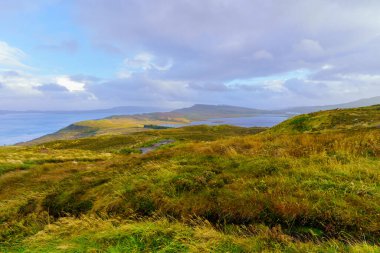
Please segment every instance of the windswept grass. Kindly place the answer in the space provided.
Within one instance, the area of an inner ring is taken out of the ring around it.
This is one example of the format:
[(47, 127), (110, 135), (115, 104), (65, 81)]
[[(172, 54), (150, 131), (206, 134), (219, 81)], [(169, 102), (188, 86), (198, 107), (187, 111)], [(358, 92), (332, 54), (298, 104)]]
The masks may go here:
[(352, 244), (347, 244), (334, 240), (323, 241), (317, 244), (308, 242), (294, 241), (288, 236), (282, 232), (280, 227), (269, 228), (263, 225), (241, 227), (231, 226), (224, 231), (219, 230), (206, 221), (198, 220), (193, 220), (191, 225), (165, 219), (147, 219), (143, 221), (125, 221), (118, 219), (102, 219), (95, 217), (84, 216), (79, 219), (71, 218), (63, 218), (53, 224), (48, 225), (40, 232), (26, 240), (23, 245), (15, 246), (12, 250), (20, 252), (130, 252), (258, 252), (377, 252), (378, 248), (363, 242)]
[[(380, 252), (380, 129), (372, 125), (380, 111), (375, 107), (360, 109), (324, 112), (305, 116), (299, 116), (282, 124), (285, 129), (292, 125), (292, 130), (281, 130), (280, 126), (265, 131), (224, 126), (209, 127), (203, 126), (157, 130), (127, 135), (107, 136), (53, 142), (31, 147), (9, 147), (0, 149), (0, 251), (9, 252), (254, 252)], [(351, 125), (355, 118), (330, 131), (313, 124), (322, 117), (327, 123), (334, 116), (365, 112), (361, 125)], [(135, 150), (164, 139), (169, 139), (175, 142), (146, 154), (125, 151)]]
[(340, 109), (311, 113), (297, 116), (280, 124), (272, 129), (273, 131), (285, 133), (304, 132), (332, 132), (344, 130), (364, 129), (379, 128), (380, 126), (380, 105), (374, 105), (374, 106), (351, 109), (346, 109), (344, 110)]

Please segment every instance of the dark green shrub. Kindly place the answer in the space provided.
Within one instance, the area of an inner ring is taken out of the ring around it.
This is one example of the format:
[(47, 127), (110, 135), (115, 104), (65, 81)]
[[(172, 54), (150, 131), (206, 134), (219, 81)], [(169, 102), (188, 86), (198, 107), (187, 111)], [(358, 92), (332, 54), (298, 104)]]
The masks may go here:
[(137, 212), (142, 215), (151, 215), (156, 209), (156, 207), (154, 203), (149, 197), (143, 196), (136, 196), (136, 197), (132, 203), (135, 210)]
[(91, 209), (93, 205), (92, 200), (84, 199), (82, 201), (80, 192), (75, 192), (68, 195), (61, 192), (55, 192), (46, 196), (43, 201), (42, 205), (47, 212), (51, 215), (55, 217), (68, 216), (79, 216), (87, 212)]
[(280, 172), (281, 171), (289, 169), (290, 167), (289, 163), (286, 160), (282, 159), (264, 158), (260, 158), (258, 159), (254, 159), (242, 162), (239, 167), (238, 170), (243, 171), (250, 174), (251, 175), (257, 177), (262, 177), (270, 175), (274, 175)]
[(208, 180), (212, 179), (210, 178), (208, 179), (204, 176), (199, 176), (193, 175), (189, 173), (185, 173), (175, 177), (171, 180), (171, 184), (174, 185), (176, 192), (179, 194), (186, 192), (191, 192), (193, 193), (201, 191), (206, 185)]
[(310, 115), (302, 115), (293, 119), (290, 123), (294, 130), (302, 132), (311, 130), (311, 127), (307, 124), (310, 118)]
[(144, 192), (144, 187), (140, 189), (134, 185), (127, 185), (126, 190), (124, 194), (124, 198), (126, 202), (130, 205), (133, 210), (137, 213), (145, 216), (150, 215), (157, 209), (153, 200), (150, 196), (149, 192)]
[(28, 215), (29, 214), (34, 212), (37, 207), (37, 201), (34, 199), (29, 199), (26, 204), (23, 205), (19, 207), (18, 212), (19, 215), (24, 216)]
[(137, 149), (131, 148), (124, 148), (122, 149), (121, 149), (117, 152), (120, 154), (124, 154), (126, 155), (136, 153), (141, 153), (141, 151)]

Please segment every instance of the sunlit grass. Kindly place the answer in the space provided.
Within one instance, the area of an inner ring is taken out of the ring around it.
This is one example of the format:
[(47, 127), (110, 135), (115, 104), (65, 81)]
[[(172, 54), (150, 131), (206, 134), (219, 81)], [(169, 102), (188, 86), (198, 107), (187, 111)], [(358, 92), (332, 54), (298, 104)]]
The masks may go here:
[[(202, 126), (149, 131), (127, 135), (103, 136), (75, 140), (57, 141), (30, 147), (0, 147), (0, 251), (9, 252), (185, 252), (379, 252), (380, 224), (380, 129), (370, 124), (352, 128), (348, 121), (348, 129), (325, 131), (323, 126), (315, 126), (312, 132), (307, 129), (285, 132), (277, 128), (266, 131), (225, 126), (208, 127)], [(151, 145), (162, 139), (170, 139), (175, 141), (147, 154), (120, 151), (133, 150)], [(292, 119), (282, 125), (286, 128), (292, 124)], [(374, 111), (367, 112), (374, 119)], [(375, 114), (380, 112), (374, 106)]]

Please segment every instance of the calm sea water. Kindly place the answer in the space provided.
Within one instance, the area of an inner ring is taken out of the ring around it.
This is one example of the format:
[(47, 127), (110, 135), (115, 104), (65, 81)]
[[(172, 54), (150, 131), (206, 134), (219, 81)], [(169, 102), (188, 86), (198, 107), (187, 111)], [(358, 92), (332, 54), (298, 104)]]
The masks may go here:
[[(90, 112), (88, 113), (20, 113), (0, 114), (0, 145), (9, 145), (34, 139), (47, 134), (52, 133), (75, 122), (92, 119), (98, 119), (113, 115), (109, 113)], [(259, 115), (261, 116), (250, 117), (228, 118), (209, 119), (211, 120), (193, 122), (188, 125), (201, 125), (199, 124), (216, 125), (227, 124), (244, 127), (251, 127), (255, 126), (262, 127), (271, 127), (287, 119), (287, 116), (283, 115)], [(178, 127), (178, 125), (173, 125), (173, 127)]]
[(88, 113), (18, 113), (0, 114), (0, 145), (8, 145), (31, 140), (56, 131), (73, 123), (78, 121), (103, 118), (111, 115), (108, 113), (102, 113), (90, 112)]
[(288, 119), (288, 115), (277, 115), (270, 114), (266, 115), (260, 115), (252, 117), (248, 117), (226, 118), (217, 118), (201, 121), (195, 121), (188, 124), (183, 124), (179, 125), (169, 124), (163, 125), (165, 126), (174, 127), (178, 127), (194, 125), (221, 125), (225, 124), (243, 127), (271, 127), (278, 124), (287, 119)]

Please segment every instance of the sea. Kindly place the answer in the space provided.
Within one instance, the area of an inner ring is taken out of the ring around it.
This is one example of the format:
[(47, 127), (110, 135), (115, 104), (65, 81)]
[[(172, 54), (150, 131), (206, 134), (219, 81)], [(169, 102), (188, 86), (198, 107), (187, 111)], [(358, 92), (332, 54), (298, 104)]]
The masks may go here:
[[(113, 115), (108, 112), (94, 112), (82, 112), (78, 113), (74, 112), (66, 113), (62, 112), (40, 113), (4, 113), (0, 114), (0, 145), (11, 145), (22, 142), (29, 141), (47, 134), (55, 132), (73, 123), (80, 121), (94, 119), (99, 119)], [(225, 118), (218, 118), (201, 121), (192, 122), (186, 125), (199, 125), (203, 124), (212, 125), (216, 125), (227, 124), (244, 127), (271, 127), (287, 119), (287, 115), (274, 115), (261, 115), (253, 117)], [(172, 125), (172, 127), (178, 127), (178, 125)]]
[(177, 125), (167, 124), (163, 126), (175, 127), (179, 127), (193, 125), (226, 125), (224, 124), (243, 127), (271, 127), (280, 123), (288, 119), (289, 115), (281, 115), (267, 114), (264, 114), (251, 117), (247, 117), (225, 118), (214, 118), (206, 120), (200, 121), (194, 121), (188, 124), (183, 124)]
[(44, 113), (6, 113), (0, 114), (0, 145), (10, 145), (22, 142), (29, 141), (47, 134), (55, 132), (75, 122), (86, 120), (103, 118), (111, 115), (108, 113), (93, 112), (77, 113)]

